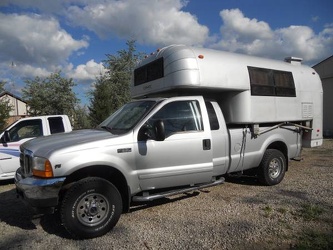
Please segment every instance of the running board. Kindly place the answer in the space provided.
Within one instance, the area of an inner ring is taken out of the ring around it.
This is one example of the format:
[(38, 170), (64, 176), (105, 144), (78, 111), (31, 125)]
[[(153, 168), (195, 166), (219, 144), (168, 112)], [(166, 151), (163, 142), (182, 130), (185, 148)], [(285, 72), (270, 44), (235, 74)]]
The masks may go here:
[(146, 202), (175, 195), (193, 191), (198, 190), (205, 188), (219, 185), (224, 183), (225, 180), (222, 176), (221, 178), (211, 183), (207, 183), (193, 186), (186, 188), (181, 189), (173, 190), (168, 191), (159, 193), (155, 193), (151, 195), (150, 196), (148, 192), (143, 192), (145, 193), (141, 196), (135, 196), (131, 199), (135, 202)]

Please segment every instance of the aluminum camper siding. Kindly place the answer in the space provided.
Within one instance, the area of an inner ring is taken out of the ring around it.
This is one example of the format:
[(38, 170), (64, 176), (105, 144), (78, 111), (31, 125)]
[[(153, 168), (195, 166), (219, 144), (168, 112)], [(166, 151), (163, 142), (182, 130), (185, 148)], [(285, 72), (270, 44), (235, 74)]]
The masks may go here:
[[(322, 97), (322, 88), (320, 79), (317, 73), (312, 68), (302, 65), (299, 63), (295, 65), (287, 62), (268, 59), (233, 53), (202, 48), (189, 47), (182, 45), (173, 45), (164, 48), (142, 61), (137, 67), (147, 64), (159, 58), (164, 57), (164, 77), (159, 79), (136, 86), (132, 85), (132, 97), (136, 98), (163, 93), (170, 91), (171, 96), (171, 90), (184, 89), (212, 89), (220, 94), (222, 107), (227, 123), (256, 123), (286, 121), (310, 120), (315, 115), (322, 116), (322, 110), (320, 102)], [(251, 96), (250, 89), (250, 82), (248, 70), (248, 66), (292, 72), (294, 79), (296, 91), (296, 97)], [(313, 112), (308, 112), (309, 107)]]

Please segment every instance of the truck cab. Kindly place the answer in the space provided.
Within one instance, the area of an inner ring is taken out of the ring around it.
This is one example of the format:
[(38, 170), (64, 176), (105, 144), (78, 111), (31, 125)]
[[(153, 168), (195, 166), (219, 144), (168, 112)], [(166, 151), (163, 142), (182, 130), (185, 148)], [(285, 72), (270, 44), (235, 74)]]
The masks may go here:
[(29, 140), (33, 138), (41, 136), (45, 136), (57, 133), (68, 132), (72, 130), (71, 125), (67, 116), (63, 115), (57, 116), (43, 116), (22, 118), (22, 119), (16, 121), (7, 127), (0, 135), (0, 180), (10, 179), (14, 178), (15, 172), (19, 166), (19, 157), (20, 153), (19, 149), (20, 145)]

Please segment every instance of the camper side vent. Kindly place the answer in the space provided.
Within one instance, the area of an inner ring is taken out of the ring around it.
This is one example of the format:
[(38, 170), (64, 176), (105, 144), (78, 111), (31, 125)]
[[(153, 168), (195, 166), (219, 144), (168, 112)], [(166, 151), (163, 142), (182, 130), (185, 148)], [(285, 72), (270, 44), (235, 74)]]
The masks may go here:
[(302, 103), (302, 118), (313, 118), (313, 103)]
[(286, 57), (285, 60), (285, 62), (287, 62), (294, 65), (301, 65), (301, 63), (303, 60), (302, 58), (292, 57)]

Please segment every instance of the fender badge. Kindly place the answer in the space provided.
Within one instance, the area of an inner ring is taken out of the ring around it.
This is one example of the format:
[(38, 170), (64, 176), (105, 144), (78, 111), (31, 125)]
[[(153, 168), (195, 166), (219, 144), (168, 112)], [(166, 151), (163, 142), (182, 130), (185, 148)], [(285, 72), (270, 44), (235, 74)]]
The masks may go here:
[(117, 149), (117, 153), (127, 153), (131, 152), (131, 148), (124, 148), (120, 149)]

